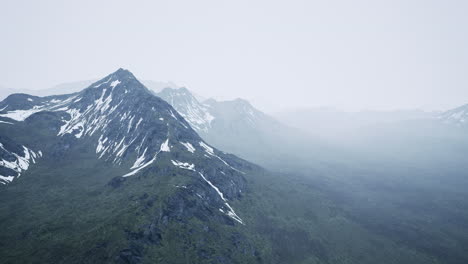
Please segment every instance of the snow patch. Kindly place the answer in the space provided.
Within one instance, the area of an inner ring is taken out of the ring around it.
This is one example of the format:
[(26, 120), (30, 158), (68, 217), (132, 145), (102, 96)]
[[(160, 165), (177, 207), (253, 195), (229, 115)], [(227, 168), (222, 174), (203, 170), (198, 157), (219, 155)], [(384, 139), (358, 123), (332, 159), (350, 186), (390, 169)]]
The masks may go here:
[(169, 139), (165, 139), (167, 140), (161, 144), (160, 151), (166, 152), (170, 152), (169, 141)]
[(42, 111), (42, 109), (30, 109), (28, 110), (18, 110), (10, 111), (5, 114), (0, 114), (1, 117), (5, 117), (18, 121), (23, 121), (30, 116), (38, 112)]
[(114, 81), (109, 85), (113, 88), (115, 88), (118, 84), (122, 83), (118, 80), (116, 80)]
[(196, 152), (195, 151), (195, 149), (191, 143), (187, 142), (183, 143), (185, 142), (179, 142), (188, 149), (186, 150), (192, 153)]
[(177, 160), (172, 160), (170, 161), (174, 164), (173, 165), (182, 169), (184, 169), (194, 171), (195, 166), (194, 164), (190, 164), (185, 162), (181, 162)]

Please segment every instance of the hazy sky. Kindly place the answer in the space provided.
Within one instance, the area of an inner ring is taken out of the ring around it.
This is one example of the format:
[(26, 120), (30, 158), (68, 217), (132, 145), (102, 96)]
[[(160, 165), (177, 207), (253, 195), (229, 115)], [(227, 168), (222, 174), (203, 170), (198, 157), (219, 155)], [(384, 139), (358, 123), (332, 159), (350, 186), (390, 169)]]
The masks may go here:
[(468, 0), (416, 0), (322, 1), (304, 0), (264, 1), (248, 0), (126, 1), (0, 0), (0, 87), (37, 89), (49, 87), (59, 83), (100, 78), (120, 67), (129, 69), (139, 78), (174, 82), (185, 85), (197, 93), (219, 99), (246, 98), (261, 109), (271, 111), (287, 108), (329, 106), (347, 109), (448, 108), (468, 102)]

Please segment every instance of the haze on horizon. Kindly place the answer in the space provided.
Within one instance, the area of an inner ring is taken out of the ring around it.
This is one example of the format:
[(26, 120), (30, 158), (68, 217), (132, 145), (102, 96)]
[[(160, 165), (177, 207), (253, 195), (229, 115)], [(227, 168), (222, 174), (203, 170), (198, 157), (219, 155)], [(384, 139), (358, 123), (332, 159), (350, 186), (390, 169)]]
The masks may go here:
[(204, 96), (220, 99), (246, 98), (260, 109), (270, 111), (327, 106), (350, 110), (363, 109), (386, 110), (416, 108), (435, 110), (452, 108), (468, 102), (468, 16), (468, 2), (452, 0), (446, 1), (361, 1), (221, 1), (91, 1), (67, 2), (55, 0), (35, 1), (3, 1), (0, 17), (2, 40), (0, 44), (0, 87), (21, 89), (44, 89), (60, 83), (101, 78), (120, 67), (127, 68), (142, 80), (172, 81)]

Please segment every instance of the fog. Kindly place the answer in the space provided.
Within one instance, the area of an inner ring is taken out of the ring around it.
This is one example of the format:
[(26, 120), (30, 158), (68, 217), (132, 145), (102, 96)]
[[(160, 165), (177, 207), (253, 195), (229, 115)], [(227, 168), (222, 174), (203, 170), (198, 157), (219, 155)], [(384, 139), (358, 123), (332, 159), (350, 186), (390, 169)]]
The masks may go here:
[[(227, 1), (223, 0), (113, 1), (2, 0), (0, 13), (0, 217), (5, 227), (0, 234), (0, 262), (19, 263), (110, 263), (355, 263), (468, 264), (468, 161), (468, 1), (454, 0), (355, 0)], [(42, 98), (27, 95), (5, 96), (19, 92), (43, 96), (68, 93), (68, 95)], [(147, 88), (121, 67), (130, 70)]]
[(139, 79), (159, 81), (170, 81), (187, 87), (198, 94), (219, 99), (246, 98), (261, 110), (272, 113), (282, 111), (325, 106), (345, 110), (391, 110), (402, 109), (445, 110), (465, 103), (468, 96), (468, 75), (464, 72), (468, 66), (467, 1), (202, 1), (80, 1), (72, 4), (57, 0), (35, 1), (21, 1), (3, 1), (0, 16), (2, 40), (0, 44), (0, 89), (45, 89), (61, 83), (97, 79), (121, 67), (131, 70)]

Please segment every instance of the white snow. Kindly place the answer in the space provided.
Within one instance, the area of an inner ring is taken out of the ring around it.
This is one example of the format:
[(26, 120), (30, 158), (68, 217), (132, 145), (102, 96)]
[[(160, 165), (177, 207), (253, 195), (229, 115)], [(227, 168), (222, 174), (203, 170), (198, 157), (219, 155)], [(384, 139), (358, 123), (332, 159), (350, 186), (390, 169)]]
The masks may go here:
[(172, 111), (173, 110), (169, 110), (170, 113), (172, 117), (176, 120), (179, 120), (177, 118)]
[(129, 133), (132, 127), (132, 124), (135, 116), (132, 116), (130, 120), (129, 121), (127, 129), (127, 133)]
[(200, 146), (204, 148), (206, 152), (210, 155), (215, 156), (214, 151), (214, 149), (206, 144), (207, 143), (202, 142), (199, 142)]
[(108, 80), (94, 86), (96, 88), (100, 87), (101, 85), (109, 82), (112, 78), (111, 76)]
[(141, 156), (138, 157), (133, 165), (130, 169), (134, 169), (140, 167), (142, 163), (143, 163), (145, 159), (145, 155), (147, 151), (148, 148), (145, 148), (145, 149)]
[(227, 201), (223, 194), (219, 189), (218, 187), (217, 187), (213, 184), (200, 172), (198, 172), (201, 177), (217, 192), (220, 197), (225, 203), (226, 207), (230, 210), (227, 213), (228, 217), (229, 216), (236, 221), (242, 224), (244, 224), (242, 219), (237, 215)]
[(100, 153), (104, 148), (104, 144), (107, 142), (108, 138), (104, 138), (106, 139), (102, 140), (103, 135), (101, 135), (98, 141), (98, 145), (96, 149), (96, 154)]
[(142, 164), (142, 165), (134, 170), (122, 176), (122, 177), (126, 177), (134, 175), (140, 171), (142, 169), (148, 166), (154, 162), (156, 160), (157, 154), (156, 154), (153, 159), (152, 159), (146, 163)]
[(190, 164), (185, 162), (181, 162), (177, 160), (171, 160), (174, 166), (180, 167), (178, 168), (194, 171), (195, 166), (194, 164)]
[(125, 144), (123, 144), (122, 148), (119, 150), (118, 151), (116, 154), (116, 158), (119, 157), (120, 157), (124, 154), (127, 149), (131, 144), (131, 143), (127, 145)]
[(138, 129), (139, 126), (143, 120), (143, 118), (140, 118), (136, 125), (135, 130)]
[[(118, 151), (118, 150), (122, 144), (124, 144), (125, 137), (123, 137), (119, 143), (114, 147), (114, 153), (117, 153)], [(114, 145), (116, 144), (115, 142)]]
[(38, 112), (42, 111), (42, 109), (30, 109), (28, 110), (18, 110), (10, 111), (5, 114), (0, 114), (0, 116), (5, 117), (18, 121), (23, 121), (30, 116)]
[(80, 121), (81, 114), (78, 109), (70, 109), (66, 111), (70, 116), (70, 120), (66, 121), (65, 120), (65, 124), (61, 126), (60, 130), (57, 136), (61, 136), (67, 133), (71, 133), (76, 130), (80, 128), (80, 132), (76, 135), (75, 135), (78, 139), (82, 136), (84, 129), (84, 123)]
[(39, 155), (33, 151), (24, 146), (23, 145), (23, 150), (24, 156), (18, 154), (13, 152), (7, 151), (1, 142), (0, 144), (0, 148), (9, 153), (13, 155), (15, 158), (12, 162), (4, 159), (0, 160), (0, 167), (7, 168), (13, 170), (16, 174), (16, 176), (12, 175), (4, 176), (0, 176), (0, 182), (4, 184), (11, 182), (15, 177), (20, 177), (22, 172), (27, 170), (30, 166), (30, 162), (35, 163), (35, 158), (42, 156), (42, 152), (39, 151)]
[(0, 120), (0, 123), (10, 124), (14, 124), (13, 123)]
[(62, 107), (54, 110), (57, 111), (66, 111), (70, 109), (67, 107)]
[(160, 152), (161, 151), (166, 152), (170, 152), (170, 148), (168, 142), (169, 139), (165, 139), (167, 140), (161, 144)]
[(26, 99), (31, 102), (33, 101), (33, 99), (29, 98)]
[(206, 153), (207, 153), (212, 156), (217, 158), (221, 161), (227, 166), (234, 170), (243, 174), (245, 174), (245, 173), (233, 167), (225, 161), (220, 157), (218, 156), (214, 153), (214, 149), (203, 142), (199, 142), (200, 146), (204, 148)]
[(83, 123), (78, 123), (78, 124), (74, 126), (78, 129), (80, 129), (79, 133), (75, 134), (76, 139), (77, 138), (81, 138), (82, 134), (83, 136), (84, 131), (84, 127)]
[[(123, 177), (128, 177), (134, 175), (144, 168), (148, 166), (154, 162), (155, 160), (156, 162), (157, 157), (160, 152), (169, 152), (170, 150), (168, 142), (169, 139), (165, 139), (167, 140), (161, 144), (160, 149), (154, 156), (151, 160), (145, 163), (143, 163), (140, 161), (137, 163), (137, 162), (140, 158), (141, 157), (137, 158), (137, 160), (134, 164), (130, 169), (134, 169), (134, 170), (122, 176)], [(143, 156), (146, 152), (146, 149), (144, 153)], [(135, 164), (137, 164), (138, 165), (136, 167)]]
[(116, 80), (114, 81), (109, 85), (113, 88), (115, 88), (118, 84), (122, 83), (118, 80)]
[(180, 142), (182, 145), (186, 147), (189, 152), (194, 153), (195, 151), (195, 149), (191, 143), (187, 142), (183, 143), (185, 142)]
[[(9, 182), (13, 181), (14, 177), (15, 176), (4, 176), (0, 175), (0, 180), (4, 181), (9, 183)], [(5, 184), (5, 183), (0, 181), (0, 183)]]

